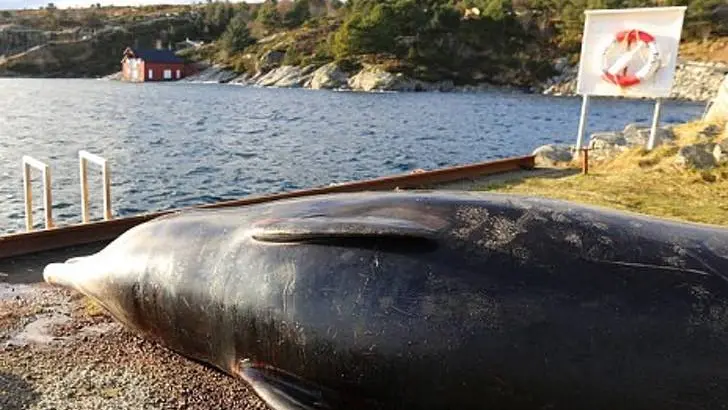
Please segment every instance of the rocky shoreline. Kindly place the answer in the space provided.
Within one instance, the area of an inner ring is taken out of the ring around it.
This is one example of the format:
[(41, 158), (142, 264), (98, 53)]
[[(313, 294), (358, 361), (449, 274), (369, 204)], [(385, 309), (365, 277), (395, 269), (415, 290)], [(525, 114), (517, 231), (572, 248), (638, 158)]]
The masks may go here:
[[(677, 65), (670, 99), (703, 102), (709, 101), (714, 98), (721, 83), (728, 73), (728, 64), (719, 62), (708, 63), (693, 61), (680, 61)], [(576, 96), (578, 66), (567, 64), (565, 59), (561, 59), (553, 64), (559, 74), (546, 81), (542, 87), (542, 94), (558, 96)]]
[(475, 85), (456, 86), (452, 81), (428, 82), (412, 79), (400, 73), (395, 74), (388, 72), (377, 66), (372, 65), (366, 66), (352, 75), (345, 72), (335, 63), (329, 63), (319, 67), (310, 65), (303, 67), (284, 65), (278, 66), (267, 71), (258, 71), (254, 76), (247, 73), (240, 74), (219, 65), (211, 65), (197, 73), (179, 81), (183, 83), (217, 83), (261, 87), (321, 89), (344, 91), (379, 92), (477, 92), (497, 89), (502, 90), (533, 91), (483, 83)]
[[(482, 83), (474, 85), (455, 85), (452, 81), (428, 82), (410, 78), (400, 73), (391, 73), (375, 65), (365, 65), (358, 71), (348, 74), (334, 62), (319, 66), (310, 65), (302, 67), (274, 64), (259, 70), (254, 75), (237, 73), (223, 66), (206, 64), (199, 72), (181, 80), (181, 82), (204, 83), (226, 83), (258, 87), (321, 89), (372, 92), (479, 92), (497, 89), (557, 96), (576, 96), (577, 67), (566, 65), (563, 61), (556, 61), (553, 66), (561, 73), (541, 84), (537, 84), (529, 88), (520, 88)], [(721, 83), (728, 73), (728, 64), (720, 63), (681, 62), (677, 67), (673, 89), (670, 99), (700, 102), (712, 101)]]
[[(726, 123), (728, 119), (728, 75), (723, 75), (722, 80), (715, 85), (711, 92), (712, 103), (700, 122), (701, 129), (697, 132), (696, 139), (689, 144), (677, 148), (675, 133), (672, 126), (664, 126), (657, 129), (655, 141), (655, 147), (663, 145), (675, 150), (676, 158), (676, 164), (686, 168), (707, 169), (728, 163), (728, 127)], [(619, 131), (592, 133), (584, 143), (584, 147), (590, 149), (589, 160), (601, 161), (613, 158), (621, 153), (634, 148), (646, 148), (651, 128), (637, 124), (628, 124), (623, 130)], [(536, 156), (536, 162), (543, 166), (558, 166), (570, 163), (576, 158), (575, 145), (557, 144), (546, 144), (535, 149), (532, 154)]]

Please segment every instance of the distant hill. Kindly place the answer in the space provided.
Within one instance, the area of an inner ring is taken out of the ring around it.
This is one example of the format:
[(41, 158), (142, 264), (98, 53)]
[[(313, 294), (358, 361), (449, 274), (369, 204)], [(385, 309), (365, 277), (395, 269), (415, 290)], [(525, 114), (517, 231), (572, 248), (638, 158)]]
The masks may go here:
[(427, 81), (451, 81), (456, 84), (483, 82), (524, 86), (541, 81), (554, 74), (555, 60), (566, 56), (572, 63), (578, 59), (585, 7), (639, 7), (689, 3), (683, 35), (685, 52), (692, 58), (710, 60), (725, 55), (720, 51), (721, 37), (728, 35), (728, 6), (722, 0), (446, 0), (301, 0), (267, 0), (262, 3), (234, 3), (215, 1), (202, 4), (132, 7), (94, 7), (79, 9), (59, 9), (52, 7), (34, 10), (0, 11), (0, 75), (45, 76), (102, 76), (118, 71), (121, 52), (127, 46), (151, 47), (158, 44), (171, 48), (188, 38), (206, 42), (207, 46), (180, 53), (190, 60), (204, 60), (225, 66), (235, 71), (253, 74), (261, 69), (261, 61), (274, 58), (276, 64), (313, 66), (335, 61), (341, 68), (354, 70), (365, 65), (378, 65), (390, 72), (401, 72), (412, 78)]
[(0, 12), (0, 75), (11, 76), (68, 77), (94, 77), (107, 75), (120, 69), (121, 52), (128, 46), (154, 47), (160, 44), (164, 47), (171, 47), (188, 38), (215, 38), (207, 35), (201, 13), (197, 12), (194, 7), (170, 6), (151, 6), (138, 8), (126, 7), (96, 7), (68, 10), (63, 9), (25, 10)]

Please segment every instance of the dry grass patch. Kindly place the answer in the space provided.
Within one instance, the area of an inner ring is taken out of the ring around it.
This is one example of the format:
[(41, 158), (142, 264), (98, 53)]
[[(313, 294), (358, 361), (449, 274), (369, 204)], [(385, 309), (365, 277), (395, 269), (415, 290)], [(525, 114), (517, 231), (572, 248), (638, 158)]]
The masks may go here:
[(698, 133), (710, 124), (695, 122), (681, 125), (675, 128), (676, 140), (674, 144), (661, 146), (650, 152), (636, 148), (625, 152), (611, 160), (592, 164), (588, 175), (576, 174), (560, 178), (534, 177), (478, 189), (524, 194), (575, 201), (680, 220), (713, 224), (728, 225), (728, 166), (724, 165), (705, 171), (684, 168), (674, 163), (679, 147), (699, 141)]
[(694, 40), (681, 43), (679, 52), (682, 58), (689, 60), (693, 60), (707, 62), (723, 62), (728, 63), (728, 37), (712, 37), (706, 40)]

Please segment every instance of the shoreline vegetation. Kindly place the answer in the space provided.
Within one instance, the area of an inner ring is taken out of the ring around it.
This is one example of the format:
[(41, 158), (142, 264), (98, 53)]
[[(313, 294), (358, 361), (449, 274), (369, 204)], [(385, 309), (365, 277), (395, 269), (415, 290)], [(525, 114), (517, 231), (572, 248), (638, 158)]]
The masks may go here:
[[(58, 9), (52, 4), (37, 10), (0, 10), (0, 76), (33, 77), (106, 77), (118, 72), (121, 52), (126, 46), (171, 48), (201, 70), (213, 66), (212, 78), (203, 76), (200, 81), (225, 82), (237, 79), (237, 83), (286, 87), (334, 88), (368, 91), (474, 91), (496, 87), (559, 95), (573, 95), (574, 67), (578, 59), (585, 8), (639, 7), (665, 5), (665, 1), (637, 0), (562, 1), (548, 0), (356, 0), (266, 0), (261, 3), (234, 3), (218, 1), (182, 6), (102, 7), (98, 5), (83, 9)], [(682, 37), (681, 55), (690, 61), (714, 63), (701, 78), (707, 81), (728, 71), (728, 39), (728, 6), (717, 0), (684, 1), (674, 0), (668, 5), (689, 5)], [(710, 92), (698, 91), (683, 92), (678, 89), (674, 98), (701, 101), (709, 100)], [(683, 77), (695, 78), (695, 71), (688, 71)]]

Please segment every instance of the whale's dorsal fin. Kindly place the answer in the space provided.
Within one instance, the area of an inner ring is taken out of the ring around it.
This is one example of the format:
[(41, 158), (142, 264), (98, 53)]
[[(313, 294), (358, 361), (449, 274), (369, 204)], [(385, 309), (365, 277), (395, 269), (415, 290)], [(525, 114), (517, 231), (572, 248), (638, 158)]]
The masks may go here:
[(404, 242), (435, 242), (437, 237), (437, 230), (410, 220), (375, 216), (345, 217), (315, 215), (304, 217), (266, 220), (259, 223), (253, 228), (252, 237), (257, 241), (280, 243), (302, 242), (357, 241), (364, 242), (382, 240), (396, 240)]

